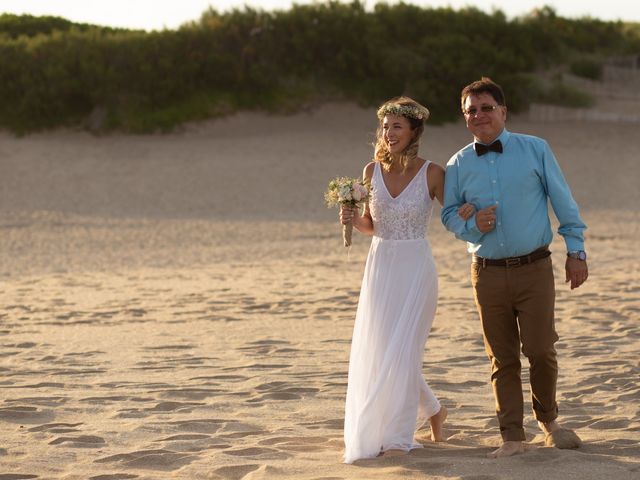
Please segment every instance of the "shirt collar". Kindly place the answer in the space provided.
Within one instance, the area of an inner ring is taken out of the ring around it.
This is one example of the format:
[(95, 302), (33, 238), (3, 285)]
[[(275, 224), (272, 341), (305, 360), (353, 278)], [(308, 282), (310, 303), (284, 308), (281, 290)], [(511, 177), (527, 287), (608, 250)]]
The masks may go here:
[(497, 140), (500, 140), (504, 148), (505, 145), (506, 146), (510, 136), (510, 132), (508, 132), (506, 128), (504, 128), (500, 135), (497, 138)]
[[(489, 145), (493, 143), (498, 140), (502, 143), (503, 147), (505, 146), (509, 138), (510, 134), (505, 127), (502, 131), (493, 141), (483, 145)], [(481, 142), (477, 142), (477, 140), (473, 140), (478, 143), (483, 143)]]

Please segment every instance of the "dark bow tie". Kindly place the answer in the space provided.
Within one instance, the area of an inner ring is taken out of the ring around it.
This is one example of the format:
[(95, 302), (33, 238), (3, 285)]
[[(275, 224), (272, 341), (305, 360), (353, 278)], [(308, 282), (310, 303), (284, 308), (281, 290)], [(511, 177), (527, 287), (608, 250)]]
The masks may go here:
[(474, 148), (478, 156), (482, 156), (490, 151), (501, 153), (503, 152), (503, 148), (500, 140), (497, 140), (489, 145), (485, 145), (477, 142), (474, 143)]

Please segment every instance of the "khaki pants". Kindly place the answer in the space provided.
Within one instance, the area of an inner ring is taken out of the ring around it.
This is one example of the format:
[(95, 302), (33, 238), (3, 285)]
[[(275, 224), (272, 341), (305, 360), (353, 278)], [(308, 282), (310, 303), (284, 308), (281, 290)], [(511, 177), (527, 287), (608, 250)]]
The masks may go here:
[(530, 380), (533, 408), (536, 419), (545, 423), (557, 419), (556, 386), (558, 369), (554, 344), (558, 339), (554, 324), (554, 310), (555, 290), (551, 256), (519, 267), (485, 266), (473, 263), (471, 267), (471, 277), (476, 303), (482, 324), (485, 348), (493, 366), (491, 376), (501, 434), (504, 441), (525, 440), (523, 425), (523, 396), (521, 379), (520, 346), (530, 365)]

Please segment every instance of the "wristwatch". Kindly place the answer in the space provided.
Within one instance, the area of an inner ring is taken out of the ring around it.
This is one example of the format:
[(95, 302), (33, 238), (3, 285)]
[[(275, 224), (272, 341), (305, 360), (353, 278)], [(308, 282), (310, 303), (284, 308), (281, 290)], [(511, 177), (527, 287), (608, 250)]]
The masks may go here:
[(577, 259), (582, 261), (586, 261), (587, 257), (587, 256), (586, 252), (582, 250), (577, 250), (579, 251), (569, 251), (567, 254), (568, 257)]

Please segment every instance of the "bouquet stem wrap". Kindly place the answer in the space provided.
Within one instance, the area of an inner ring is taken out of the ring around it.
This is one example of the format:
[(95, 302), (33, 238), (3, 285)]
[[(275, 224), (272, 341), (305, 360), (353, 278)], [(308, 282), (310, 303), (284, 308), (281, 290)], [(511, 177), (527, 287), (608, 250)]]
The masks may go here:
[(348, 223), (343, 225), (343, 234), (344, 246), (347, 247), (351, 246), (352, 240), (353, 224), (354, 223), (350, 222)]

